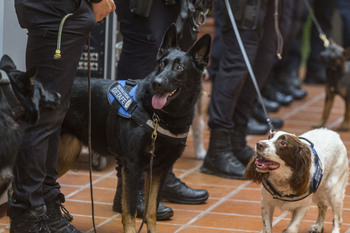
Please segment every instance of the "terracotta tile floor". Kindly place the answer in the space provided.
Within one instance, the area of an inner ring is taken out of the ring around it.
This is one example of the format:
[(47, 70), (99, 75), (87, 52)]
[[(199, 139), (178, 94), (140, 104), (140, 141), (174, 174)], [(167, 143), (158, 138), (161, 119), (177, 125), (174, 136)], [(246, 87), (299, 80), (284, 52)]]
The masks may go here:
[[(260, 232), (262, 228), (262, 221), (260, 215), (260, 190), (259, 186), (248, 181), (230, 180), (200, 173), (199, 168), (202, 162), (195, 159), (191, 135), (188, 141), (188, 146), (181, 158), (176, 162), (174, 170), (177, 176), (193, 188), (203, 188), (208, 190), (210, 194), (208, 201), (201, 205), (184, 205), (169, 203), (163, 203), (173, 208), (175, 213), (171, 220), (158, 222), (160, 232), (165, 233), (179, 232), (184, 233), (207, 233), (246, 232)], [(83, 232), (92, 232), (91, 210), (89, 184), (89, 178), (87, 169), (87, 157), (82, 155), (75, 167), (59, 180), (62, 187), (62, 191), (66, 196), (66, 207), (74, 217), (73, 224)], [(93, 184), (95, 208), (95, 221), (97, 228), (97, 232), (102, 233), (122, 232), (121, 215), (112, 211), (112, 204), (117, 180), (114, 169), (115, 163), (112, 157), (106, 167), (102, 172), (93, 171)], [(282, 108), (277, 112), (269, 115), (282, 118), (285, 122), (283, 130), (299, 134), (309, 130), (314, 123), (319, 120), (322, 111), (324, 95), (323, 86), (303, 86), (308, 91), (308, 95), (303, 101), (294, 101), (291, 106)], [(326, 127), (336, 129), (342, 120), (344, 109), (342, 100), (337, 97), (336, 102), (332, 110), (331, 116)], [(289, 224), (290, 214), (275, 210), (273, 228), (274, 232), (281, 232)], [(342, 232), (350, 233), (350, 184), (347, 188), (344, 204)], [(316, 220), (317, 212), (316, 206), (312, 206), (301, 224), (299, 232), (307, 232), (308, 228)], [(325, 233), (331, 232), (332, 224), (332, 218), (330, 208), (326, 215)], [(8, 232), (9, 219), (4, 215), (0, 220), (0, 232)], [(254, 146), (257, 141), (267, 136), (247, 136), (249, 145)], [(350, 152), (350, 132), (340, 134)], [(207, 147), (209, 133), (206, 128), (204, 135), (204, 142)], [(210, 83), (205, 83), (204, 88), (209, 91)], [(139, 219), (136, 226), (140, 225)], [(202, 97), (207, 101), (208, 97)], [(145, 227), (142, 232), (146, 232)]]

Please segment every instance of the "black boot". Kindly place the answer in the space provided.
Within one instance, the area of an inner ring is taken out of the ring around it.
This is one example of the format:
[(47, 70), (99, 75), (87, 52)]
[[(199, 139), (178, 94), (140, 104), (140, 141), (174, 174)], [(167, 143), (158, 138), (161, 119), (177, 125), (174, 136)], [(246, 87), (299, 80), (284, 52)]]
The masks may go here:
[(165, 199), (170, 202), (182, 204), (199, 204), (203, 203), (208, 199), (209, 195), (207, 190), (199, 189), (193, 189), (189, 187), (183, 182), (178, 178), (177, 178), (173, 172), (170, 172), (161, 191), (161, 200)]
[(253, 149), (247, 145), (246, 137), (247, 133), (247, 127), (243, 126), (235, 126), (231, 136), (231, 141), (233, 150), (232, 150), (234, 154), (241, 163), (246, 166), (249, 162), (253, 155), (255, 153)]
[(10, 233), (49, 233), (51, 232), (48, 227), (47, 224), (48, 217), (46, 214), (47, 210), (45, 205), (42, 205), (31, 209), (23, 211), (22, 213), (10, 219)]
[[(268, 126), (266, 117), (264, 113), (263, 109), (260, 104), (256, 103), (255, 103), (252, 110), (252, 116), (257, 122), (265, 124)], [(275, 129), (280, 129), (283, 127), (283, 123), (284, 123), (282, 119), (278, 118), (276, 118), (268, 116), (272, 124)]]
[(263, 96), (262, 95), (262, 100), (266, 109), (267, 112), (277, 112), (279, 110), (280, 106), (280, 104), (279, 103), (268, 99)]
[(289, 106), (293, 101), (294, 100), (293, 96), (282, 93), (276, 86), (269, 83), (267, 83), (262, 90), (262, 95), (266, 98), (273, 101), (277, 102), (281, 105), (285, 106)]
[[(49, 228), (52, 233), (81, 233), (80, 231), (76, 229), (73, 225), (70, 224), (68, 220), (67, 221), (68, 216), (69, 216), (71, 221), (73, 219), (72, 218), (68, 211), (66, 210), (62, 204), (65, 200), (63, 194), (59, 194), (59, 195), (51, 200), (45, 200), (45, 201), (47, 208), (47, 213), (48, 219), (47, 224)], [(62, 215), (64, 213), (67, 217), (67, 218)], [(62, 208), (63, 213), (61, 211)]]
[(235, 179), (244, 179), (243, 175), (245, 171), (245, 167), (235, 156), (232, 151), (231, 138), (232, 130), (223, 128), (211, 128), (210, 141), (208, 151), (203, 163), (204, 164), (200, 167), (201, 172), (218, 176), (226, 178)]
[(249, 119), (247, 127), (247, 134), (252, 135), (264, 135), (268, 132), (269, 128), (267, 124), (261, 123), (258, 121), (252, 116), (250, 116)]
[[(144, 186), (144, 182), (140, 182), (138, 191), (137, 206), (137, 218), (143, 218), (143, 214), (145, 209), (145, 205), (144, 198), (145, 200)], [(161, 202), (159, 205), (157, 211), (156, 219), (159, 221), (164, 220), (169, 220), (173, 215), (174, 214), (172, 208), (164, 206)], [(122, 185), (120, 179), (118, 179), (117, 189), (115, 195), (113, 203), (113, 211), (120, 213), (122, 213), (121, 197), (122, 195)]]

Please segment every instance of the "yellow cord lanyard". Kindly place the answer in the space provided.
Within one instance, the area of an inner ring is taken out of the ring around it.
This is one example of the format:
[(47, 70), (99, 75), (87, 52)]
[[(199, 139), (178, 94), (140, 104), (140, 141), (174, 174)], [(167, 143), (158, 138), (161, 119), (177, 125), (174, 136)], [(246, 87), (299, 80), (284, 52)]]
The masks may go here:
[(73, 15), (73, 13), (68, 13), (70, 14), (65, 15), (62, 19), (60, 23), (58, 34), (57, 41), (57, 47), (55, 52), (54, 59), (60, 59), (61, 57), (61, 41), (63, 26), (67, 18)]

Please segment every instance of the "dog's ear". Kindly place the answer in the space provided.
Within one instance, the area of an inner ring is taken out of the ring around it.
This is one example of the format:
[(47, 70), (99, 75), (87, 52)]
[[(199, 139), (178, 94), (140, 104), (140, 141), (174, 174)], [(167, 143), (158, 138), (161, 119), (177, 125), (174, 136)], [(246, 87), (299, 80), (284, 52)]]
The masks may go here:
[(349, 60), (350, 58), (350, 47), (346, 47), (348, 48), (344, 49), (344, 52), (343, 52), (345, 60)]
[(207, 65), (209, 61), (209, 57), (211, 46), (211, 37), (209, 34), (205, 34), (192, 46), (188, 52), (200, 70), (204, 70), (204, 69)]
[(34, 83), (36, 76), (36, 67), (34, 66), (32, 67), (28, 70), (25, 72), (24, 76), (28, 78), (30, 85), (34, 85)]
[(293, 168), (292, 181), (290, 182), (293, 189), (297, 194), (301, 194), (305, 192), (305, 190), (307, 190), (310, 178), (311, 155), (311, 151), (308, 147), (308, 146), (301, 142), (300, 143), (296, 151), (295, 152), (294, 156), (295, 164)]
[(257, 157), (257, 154), (255, 153), (250, 160), (247, 166), (245, 171), (244, 176), (246, 179), (251, 180), (259, 184), (261, 183), (264, 176), (264, 174), (256, 171), (256, 168), (255, 161)]
[(159, 59), (166, 54), (170, 48), (176, 48), (178, 47), (177, 36), (177, 31), (176, 26), (175, 24), (171, 24), (164, 36), (163, 39), (163, 40), (158, 52), (158, 58), (156, 59)]
[(3, 70), (9, 71), (16, 70), (16, 67), (13, 61), (9, 56), (5, 54), (1, 59), (0, 64), (0, 69), (5, 69)]

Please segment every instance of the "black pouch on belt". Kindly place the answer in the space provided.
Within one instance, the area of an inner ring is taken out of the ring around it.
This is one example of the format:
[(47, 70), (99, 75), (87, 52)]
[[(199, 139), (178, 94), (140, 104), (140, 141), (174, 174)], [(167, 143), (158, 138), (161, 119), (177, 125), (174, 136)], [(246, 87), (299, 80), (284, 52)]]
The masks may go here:
[(141, 16), (146, 17), (148, 17), (150, 13), (151, 8), (153, 1), (154, 0), (130, 0), (130, 3), (129, 8), (131, 13)]
[[(257, 29), (258, 25), (258, 21), (259, 11), (263, 0), (229, 0), (229, 1), (231, 8), (233, 14), (238, 28), (243, 29), (253, 29), (253, 30)], [(229, 19), (227, 16), (226, 21), (226, 26), (232, 27)]]

